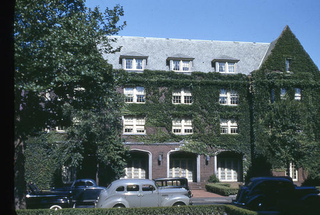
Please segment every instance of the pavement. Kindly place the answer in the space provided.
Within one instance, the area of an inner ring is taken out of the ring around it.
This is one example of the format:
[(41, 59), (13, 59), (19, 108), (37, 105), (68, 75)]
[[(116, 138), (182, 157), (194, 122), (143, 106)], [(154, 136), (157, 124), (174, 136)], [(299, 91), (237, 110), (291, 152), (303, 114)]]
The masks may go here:
[(222, 196), (214, 193), (208, 192), (205, 190), (191, 190), (193, 196), (190, 200), (194, 203), (192, 204), (207, 203), (232, 203), (232, 200), (235, 199), (236, 195), (228, 196)]

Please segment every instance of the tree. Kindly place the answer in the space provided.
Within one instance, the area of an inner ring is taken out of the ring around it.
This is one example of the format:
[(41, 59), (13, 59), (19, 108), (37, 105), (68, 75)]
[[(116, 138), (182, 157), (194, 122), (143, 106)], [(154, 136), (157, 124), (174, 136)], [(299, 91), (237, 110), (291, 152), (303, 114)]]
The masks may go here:
[[(15, 113), (15, 154), (14, 159), (15, 165), (15, 200), (16, 208), (23, 208), (25, 190), (24, 171), (24, 152), (28, 137), (35, 135), (44, 128), (50, 128), (60, 125), (72, 125), (73, 117), (87, 113), (88, 121), (90, 117), (104, 114), (109, 121), (101, 121), (105, 129), (100, 126), (101, 137), (109, 137), (104, 140), (100, 138), (98, 142), (92, 141), (98, 145), (97, 150), (101, 162), (112, 162), (121, 160), (119, 156), (115, 158), (116, 150), (122, 156), (124, 149), (119, 144), (118, 125), (112, 130), (108, 123), (120, 124), (118, 110), (121, 105), (121, 100), (115, 92), (116, 83), (112, 68), (102, 57), (101, 53), (110, 53), (118, 51), (120, 47), (114, 48), (110, 45), (108, 36), (116, 34), (125, 27), (125, 23), (118, 25), (120, 18), (123, 14), (123, 8), (118, 5), (112, 9), (107, 8), (103, 13), (97, 8), (93, 10), (85, 8), (84, 0), (40, 0), (34, 1), (18, 0), (15, 7), (14, 28), (15, 73), (14, 77)], [(106, 144), (115, 146), (108, 152)], [(98, 132), (94, 127), (90, 127), (92, 133)], [(72, 152), (68, 147), (65, 152)], [(84, 145), (75, 147), (80, 149)], [(124, 162), (117, 162), (121, 166)], [(81, 158), (75, 162), (80, 163)], [(91, 141), (89, 136), (86, 141)], [(91, 123), (97, 127), (97, 123)], [(109, 134), (103, 134), (104, 130)], [(73, 142), (69, 138), (68, 143)]]

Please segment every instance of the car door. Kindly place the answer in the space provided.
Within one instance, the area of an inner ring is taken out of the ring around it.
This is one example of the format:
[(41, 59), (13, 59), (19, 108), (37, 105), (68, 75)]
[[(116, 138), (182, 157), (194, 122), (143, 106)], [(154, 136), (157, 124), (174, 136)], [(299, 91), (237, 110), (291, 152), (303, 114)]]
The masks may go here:
[(158, 191), (153, 185), (149, 184), (143, 184), (142, 187), (140, 195), (141, 203), (141, 207), (155, 207), (159, 206), (159, 196)]
[(127, 192), (125, 194), (125, 198), (127, 201), (129, 205), (129, 207), (140, 207), (141, 203), (140, 192), (140, 186), (137, 184), (130, 184), (129, 186), (128, 184), (126, 188)]
[(96, 198), (97, 200), (98, 192), (100, 193), (100, 189), (96, 189), (96, 188), (92, 182), (90, 181), (86, 181), (86, 185), (83, 191), (82, 201), (87, 202), (95, 202)]

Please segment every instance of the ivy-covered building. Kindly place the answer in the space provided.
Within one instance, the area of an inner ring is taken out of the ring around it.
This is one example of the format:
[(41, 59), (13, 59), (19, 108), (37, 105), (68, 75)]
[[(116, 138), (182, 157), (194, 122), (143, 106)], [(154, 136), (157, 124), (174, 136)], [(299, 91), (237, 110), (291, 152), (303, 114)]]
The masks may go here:
[[(268, 134), (270, 123), (264, 117), (268, 118), (266, 112), (272, 106), (273, 96), (275, 101), (290, 95), (294, 101), (304, 102), (304, 94), (312, 91), (315, 85), (320, 86), (316, 82), (319, 78), (319, 71), (310, 58), (305, 52), (290, 30), (287, 26), (280, 37), (272, 43), (238, 42), (229, 42), (221, 41), (133, 37), (116, 36), (117, 42), (113, 45), (122, 47), (120, 52), (103, 56), (115, 69), (126, 75), (122, 88), (116, 89), (122, 94), (125, 101), (125, 106), (122, 110), (122, 118), (123, 126), (122, 135), (125, 145), (129, 147), (131, 156), (126, 169), (126, 178), (186, 177), (191, 182), (203, 182), (208, 180), (209, 176), (215, 174), (220, 181), (233, 182), (243, 181), (251, 165), (253, 158), (259, 155), (269, 155), (267, 151)], [(287, 161), (291, 165), (288, 172), (285, 167), (281, 173), (293, 176), (294, 163)], [(313, 80), (314, 85), (308, 85), (308, 79)], [(291, 81), (288, 88), (285, 83), (287, 79)], [(287, 34), (294, 37), (286, 40)], [(280, 164), (275, 162), (274, 167)]]

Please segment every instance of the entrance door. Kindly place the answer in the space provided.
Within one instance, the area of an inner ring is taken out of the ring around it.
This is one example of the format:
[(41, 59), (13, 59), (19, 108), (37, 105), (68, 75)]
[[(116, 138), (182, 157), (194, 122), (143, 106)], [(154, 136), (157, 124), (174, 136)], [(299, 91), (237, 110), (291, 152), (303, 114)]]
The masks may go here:
[(193, 159), (177, 158), (173, 158), (170, 160), (170, 164), (169, 177), (184, 177), (188, 179), (188, 181), (193, 181), (194, 164)]
[(240, 163), (237, 158), (225, 157), (218, 157), (218, 176), (219, 180), (224, 181), (238, 181), (238, 174), (240, 171), (241, 164)]
[(125, 169), (126, 174), (126, 178), (142, 179), (146, 179), (146, 170), (147, 166), (143, 159), (133, 158), (130, 165), (129, 163), (128, 165)]

